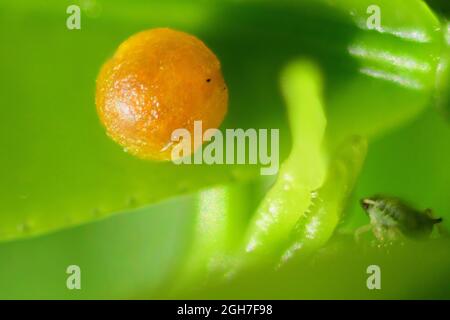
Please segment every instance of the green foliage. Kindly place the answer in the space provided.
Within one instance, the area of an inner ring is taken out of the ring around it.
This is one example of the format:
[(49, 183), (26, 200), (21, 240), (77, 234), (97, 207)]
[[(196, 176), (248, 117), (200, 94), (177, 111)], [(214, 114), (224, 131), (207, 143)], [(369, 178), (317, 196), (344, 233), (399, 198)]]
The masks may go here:
[[(1, 161), (1, 216), (0, 239), (11, 239), (33, 235), (94, 220), (131, 207), (146, 205), (168, 197), (210, 185), (254, 177), (257, 172), (253, 167), (207, 166), (176, 166), (169, 163), (154, 163), (138, 160), (125, 153), (107, 138), (98, 122), (94, 106), (94, 83), (99, 67), (123, 39), (138, 30), (165, 25), (198, 34), (221, 58), (231, 94), (230, 111), (225, 127), (281, 128), (284, 154), (290, 149), (289, 135), (277, 85), (279, 70), (295, 55), (312, 56), (324, 71), (330, 134), (338, 138), (354, 132), (368, 134), (382, 131), (416, 115), (425, 105), (430, 95), (429, 83), (435, 72), (440, 36), (435, 30), (438, 22), (420, 1), (408, 1), (408, 9), (400, 15), (394, 14), (403, 1), (379, 2), (384, 11), (383, 25), (393, 31), (411, 27), (427, 36), (429, 43), (419, 43), (382, 33), (360, 29), (356, 20), (366, 18), (365, 3), (358, 1), (345, 1), (337, 7), (306, 1), (273, 3), (264, 1), (241, 4), (225, 1), (214, 6), (199, 2), (181, 5), (187, 8), (183, 15), (179, 15), (179, 2), (100, 3), (104, 10), (98, 18), (85, 18), (80, 31), (69, 31), (61, 21), (66, 19), (65, 3), (49, 3), (42, 7), (9, 0), (3, 3), (2, 38), (8, 50), (1, 51), (2, 71), (1, 90), (2, 102), (1, 117), (8, 120), (1, 128), (0, 143), (4, 156)], [(379, 72), (386, 72), (402, 77), (406, 72), (409, 80), (423, 85), (421, 89), (401, 86), (391, 81), (371, 78), (357, 70), (376, 66)], [(407, 53), (415, 63), (429, 65), (429, 71), (409, 71), (386, 56), (372, 57), (377, 52), (392, 52), (393, 55)], [(353, 45), (369, 53), (355, 58), (348, 51)], [(126, 21), (118, 20), (117, 11)], [(169, 13), (161, 17), (161, 11)], [(142, 15), (143, 7), (148, 14)]]
[[(377, 0), (382, 13), (382, 29), (368, 30), (365, 23), (370, 0), (320, 1), (162, 1), (98, 1), (96, 10), (86, 8), (81, 31), (70, 31), (65, 28), (66, 7), (73, 2), (50, 0), (43, 4), (30, 1), (5, 0), (0, 5), (0, 35), (3, 43), (0, 52), (0, 117), (4, 120), (0, 130), (0, 241), (24, 238), (82, 224), (174, 197), (173, 201), (154, 205), (142, 211), (24, 241), (14, 241), (0, 245), (0, 297), (76, 297), (158, 297), (182, 277), (188, 286), (200, 278), (211, 261), (226, 261), (212, 272), (219, 272), (236, 263), (226, 258), (248, 259), (239, 253), (245, 240), (260, 232), (257, 221), (276, 201), (285, 201), (282, 218), (263, 238), (260, 255), (278, 259), (293, 244), (304, 243), (311, 254), (328, 241), (346, 211), (348, 220), (341, 228), (351, 230), (365, 219), (356, 201), (349, 201), (355, 182), (357, 197), (382, 191), (414, 200), (421, 206), (431, 207), (441, 215), (449, 217), (450, 205), (448, 201), (450, 150), (450, 130), (448, 124), (431, 110), (418, 117), (431, 102), (438, 101), (443, 111), (448, 109), (448, 69), (441, 66), (448, 60), (448, 44), (439, 20), (422, 0)], [(280, 128), (283, 162), (278, 179), (273, 186), (265, 187), (258, 177), (259, 169), (254, 166), (176, 166), (170, 163), (154, 163), (135, 159), (108, 139), (98, 121), (94, 104), (95, 78), (101, 65), (125, 38), (139, 30), (165, 26), (196, 34), (220, 57), (230, 92), (230, 110), (223, 128)], [(76, 295), (62, 288), (65, 266), (77, 262), (90, 271), (86, 289)], [(233, 298), (240, 291), (253, 297), (259, 280), (244, 282), (222, 294)], [(288, 282), (299, 270), (286, 270), (268, 279), (267, 284), (281, 278)], [(283, 192), (284, 173), (295, 177), (293, 193)], [(216, 185), (221, 186), (187, 198), (178, 196)], [(301, 297), (292, 283), (285, 288), (289, 298)], [(365, 154), (365, 137), (370, 143), (367, 162), (357, 179)], [(314, 67), (290, 63), (300, 57), (313, 61)], [(307, 233), (316, 219), (321, 222), (310, 240)], [(311, 199), (311, 192), (317, 193), (323, 204)], [(431, 272), (433, 263), (429, 263), (421, 275)], [(264, 191), (253, 197), (255, 185)], [(435, 250), (445, 258), (445, 250)], [(342, 259), (337, 265), (347, 268)], [(137, 272), (120, 272), (132, 268)], [(255, 217), (247, 218), (254, 209)]]

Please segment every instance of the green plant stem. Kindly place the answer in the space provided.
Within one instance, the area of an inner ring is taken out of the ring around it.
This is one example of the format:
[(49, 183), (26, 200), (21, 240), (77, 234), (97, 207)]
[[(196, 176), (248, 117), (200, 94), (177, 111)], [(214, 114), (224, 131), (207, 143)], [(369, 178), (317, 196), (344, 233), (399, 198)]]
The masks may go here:
[(303, 218), (299, 220), (291, 236), (291, 242), (281, 259), (281, 265), (292, 259), (306, 256), (322, 246), (327, 242), (332, 235), (342, 216), (348, 199), (351, 193), (364, 161), (367, 148), (367, 140), (359, 137), (353, 137), (346, 140), (343, 144), (335, 153), (328, 169), (327, 177), (323, 185), (314, 195), (314, 199), (311, 203)]
[(242, 256), (239, 262), (245, 264), (254, 260), (258, 261), (271, 258), (286, 242), (289, 234), (295, 224), (309, 206), (311, 201), (311, 191), (319, 187), (323, 182), (325, 171), (325, 157), (321, 149), (326, 123), (321, 97), (322, 86), (320, 73), (313, 64), (303, 61), (298, 61), (289, 65), (282, 74), (281, 86), (287, 103), (288, 113), (293, 140), (292, 150), (289, 156), (281, 166), (277, 180), (260, 205), (248, 229)]

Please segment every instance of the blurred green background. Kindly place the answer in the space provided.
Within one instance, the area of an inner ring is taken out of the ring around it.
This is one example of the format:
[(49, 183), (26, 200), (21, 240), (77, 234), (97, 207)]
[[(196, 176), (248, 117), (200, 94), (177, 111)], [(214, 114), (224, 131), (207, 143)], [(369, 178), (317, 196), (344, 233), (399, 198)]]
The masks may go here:
[[(56, 299), (199, 298), (395, 298), (450, 298), (450, 242), (444, 239), (409, 245), (387, 252), (357, 247), (349, 235), (357, 227), (369, 222), (360, 207), (357, 199), (380, 192), (402, 197), (421, 209), (430, 208), (450, 227), (450, 128), (448, 120), (448, 64), (449, 54), (445, 2), (432, 1), (433, 10), (420, 0), (260, 1), (48, 1), (44, 2), (3, 0), (0, 4), (0, 120), (0, 242), (0, 299), (52, 298)], [(370, 143), (365, 163), (338, 230), (347, 236), (336, 236), (310, 261), (299, 261), (276, 272), (261, 266), (238, 275), (232, 281), (204, 281), (184, 272), (195, 253), (196, 226), (203, 191), (213, 186), (238, 187), (240, 196), (227, 198), (229, 208), (242, 216), (233, 220), (235, 233), (241, 236), (251, 215), (273, 180), (261, 178), (256, 166), (177, 166), (134, 159), (107, 138), (97, 118), (94, 102), (96, 76), (101, 65), (129, 35), (152, 27), (170, 27), (194, 34), (204, 41), (219, 57), (230, 94), (230, 107), (223, 128), (279, 128), (281, 135), (281, 156), (286, 159), (292, 140), (279, 83), (280, 72), (285, 65), (298, 57), (307, 57), (318, 64), (325, 79), (324, 97), (327, 119), (326, 143), (330, 151), (351, 133), (368, 137)], [(385, 32), (364, 29), (358, 22), (367, 17), (366, 9), (373, 1), (380, 5)], [(370, 264), (380, 264), (383, 274), (381, 291), (370, 291), (365, 287), (366, 267)], [(82, 290), (66, 289), (66, 267), (71, 264), (80, 265), (82, 272)], [(71, 3), (81, 6), (81, 30), (68, 30), (66, 9)], [(426, 36), (427, 42), (396, 36), (393, 31), (415, 31)], [(360, 70), (381, 70), (384, 77), (371, 77)], [(350, 48), (364, 48), (369, 54), (356, 56)], [(188, 287), (176, 290), (181, 279), (187, 277)], [(410, 58), (409, 69), (400, 63), (402, 57)], [(428, 65), (424, 72), (414, 65)]]

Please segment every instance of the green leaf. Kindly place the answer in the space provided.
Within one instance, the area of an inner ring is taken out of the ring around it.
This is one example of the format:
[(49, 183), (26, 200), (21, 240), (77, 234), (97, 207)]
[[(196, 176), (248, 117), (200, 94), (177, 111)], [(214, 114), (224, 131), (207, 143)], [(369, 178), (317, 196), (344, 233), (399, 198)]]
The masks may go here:
[[(307, 263), (303, 260), (298, 260), (288, 267), (275, 271), (264, 268), (254, 269), (220, 285), (213, 284), (199, 292), (193, 292), (189, 295), (189, 299), (279, 299), (296, 300), (329, 299), (333, 300), (352, 299), (356, 300), (365, 299), (412, 299), (448, 299), (450, 295), (450, 290), (447, 285), (450, 280), (450, 253), (448, 249), (450, 242), (446, 239), (421, 243), (416, 243), (391, 248), (388, 252), (374, 248), (367, 248), (356, 245), (352, 236), (333, 238), (328, 245), (314, 255), (312, 262)], [(368, 290), (366, 283), (371, 274), (367, 274), (367, 267), (375, 264), (381, 268), (381, 290)]]
[(380, 14), (380, 27), (371, 30), (366, 23), (371, 15), (367, 9), (375, 3), (369, 0), (356, 1), (352, 0), (338, 1), (336, 6), (350, 15), (359, 30), (347, 46), (347, 51), (354, 60), (357, 74), (349, 73), (350, 81), (342, 82), (328, 92), (329, 100), (326, 104), (328, 107), (329, 127), (328, 136), (337, 145), (350, 134), (358, 134), (363, 136), (376, 137), (412, 119), (425, 109), (430, 99), (430, 95), (434, 89), (435, 78), (441, 54), (442, 43), (440, 22), (423, 1), (376, 1)]
[(443, 45), (442, 54), (437, 71), (436, 84), (435, 102), (440, 111), (443, 113), (446, 118), (450, 121), (450, 20), (445, 19), (442, 25), (443, 35)]
[[(186, 250), (189, 248), (192, 231), (191, 223), (195, 206), (195, 196), (182, 196), (145, 209), (134, 210), (128, 215), (118, 215), (106, 220), (80, 226), (35, 238), (1, 243), (0, 248), (0, 299), (116, 299), (161, 296), (164, 289), (173, 277), (177, 267), (184, 259)], [(78, 265), (81, 270), (81, 290), (67, 290), (66, 283), (68, 275), (66, 271), (69, 265)]]
[[(313, 57), (324, 72), (327, 112), (329, 141), (336, 144), (350, 133), (378, 134), (413, 117), (424, 108), (431, 94), (441, 39), (437, 20), (422, 1), (398, 0), (378, 1), (383, 11), (384, 24), (393, 31), (413, 27), (427, 36), (427, 42), (418, 42), (388, 33), (361, 29), (356, 18), (367, 18), (365, 11), (366, 1), (346, 1), (333, 5), (326, 1), (271, 2), (255, 1), (244, 3), (231, 1), (213, 2), (199, 2), (168, 1), (163, 3), (138, 1), (132, 2), (98, 1), (100, 12), (83, 7), (82, 30), (67, 30), (65, 24), (67, 2), (52, 1), (40, 6), (31, 2), (6, 0), (0, 4), (0, 34), (3, 44), (0, 53), (0, 94), (2, 98), (0, 140), (2, 155), (0, 159), (0, 241), (31, 236), (91, 221), (211, 185), (254, 179), (260, 170), (254, 166), (176, 166), (169, 163), (155, 163), (138, 160), (127, 154), (107, 138), (97, 119), (94, 104), (94, 82), (100, 66), (113, 52), (120, 42), (137, 31), (163, 25), (193, 33), (206, 42), (220, 58), (230, 91), (230, 112), (224, 124), (225, 128), (280, 128), (282, 156), (286, 156), (292, 144), (277, 82), (279, 71), (292, 57), (301, 55)], [(406, 51), (417, 63), (430, 65), (424, 73), (419, 70), (411, 72), (387, 59), (380, 61), (363, 54), (352, 54), (348, 49), (356, 45), (372, 52), (388, 52), (396, 56)], [(403, 86), (392, 79), (406, 77), (420, 83), (420, 87)], [(362, 68), (372, 68), (385, 73), (383, 77), (360, 72)]]
[[(139, 160), (126, 153), (107, 137), (97, 117), (94, 102), (95, 79), (100, 66), (122, 40), (137, 30), (132, 26), (115, 25), (110, 22), (115, 19), (83, 20), (82, 30), (68, 31), (64, 22), (66, 17), (65, 4), (55, 4), (57, 11), (43, 14), (31, 7), (23, 10), (19, 5), (8, 3), (13, 8), (1, 9), (0, 31), (6, 50), (0, 51), (2, 106), (0, 116), (4, 121), (0, 131), (1, 156), (0, 161), (0, 241), (36, 235), (98, 219), (122, 211), (156, 202), (165, 198), (189, 192), (208, 185), (246, 179), (254, 175), (251, 168), (245, 169), (228, 166), (176, 166), (170, 163), (156, 163)], [(191, 23), (185, 16), (179, 23)], [(167, 16), (167, 22), (178, 17)], [(153, 12), (149, 17), (156, 17), (158, 12)]]

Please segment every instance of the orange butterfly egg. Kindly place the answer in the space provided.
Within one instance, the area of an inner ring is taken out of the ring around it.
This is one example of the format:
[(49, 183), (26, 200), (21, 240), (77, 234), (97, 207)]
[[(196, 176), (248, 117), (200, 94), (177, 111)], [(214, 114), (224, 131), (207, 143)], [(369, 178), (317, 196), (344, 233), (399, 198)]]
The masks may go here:
[(141, 32), (132, 36), (121, 44), (111, 59), (104, 64), (97, 79), (96, 96), (97, 112), (110, 137), (132, 154), (144, 159), (161, 160), (171, 160), (171, 151), (174, 146), (171, 135), (173, 131), (179, 128), (185, 128), (193, 135), (194, 121), (202, 121), (203, 130), (219, 127), (227, 111), (228, 103), (228, 91), (222, 75), (220, 63), (212, 51), (202, 41), (191, 35), (170, 29), (160, 28)]

